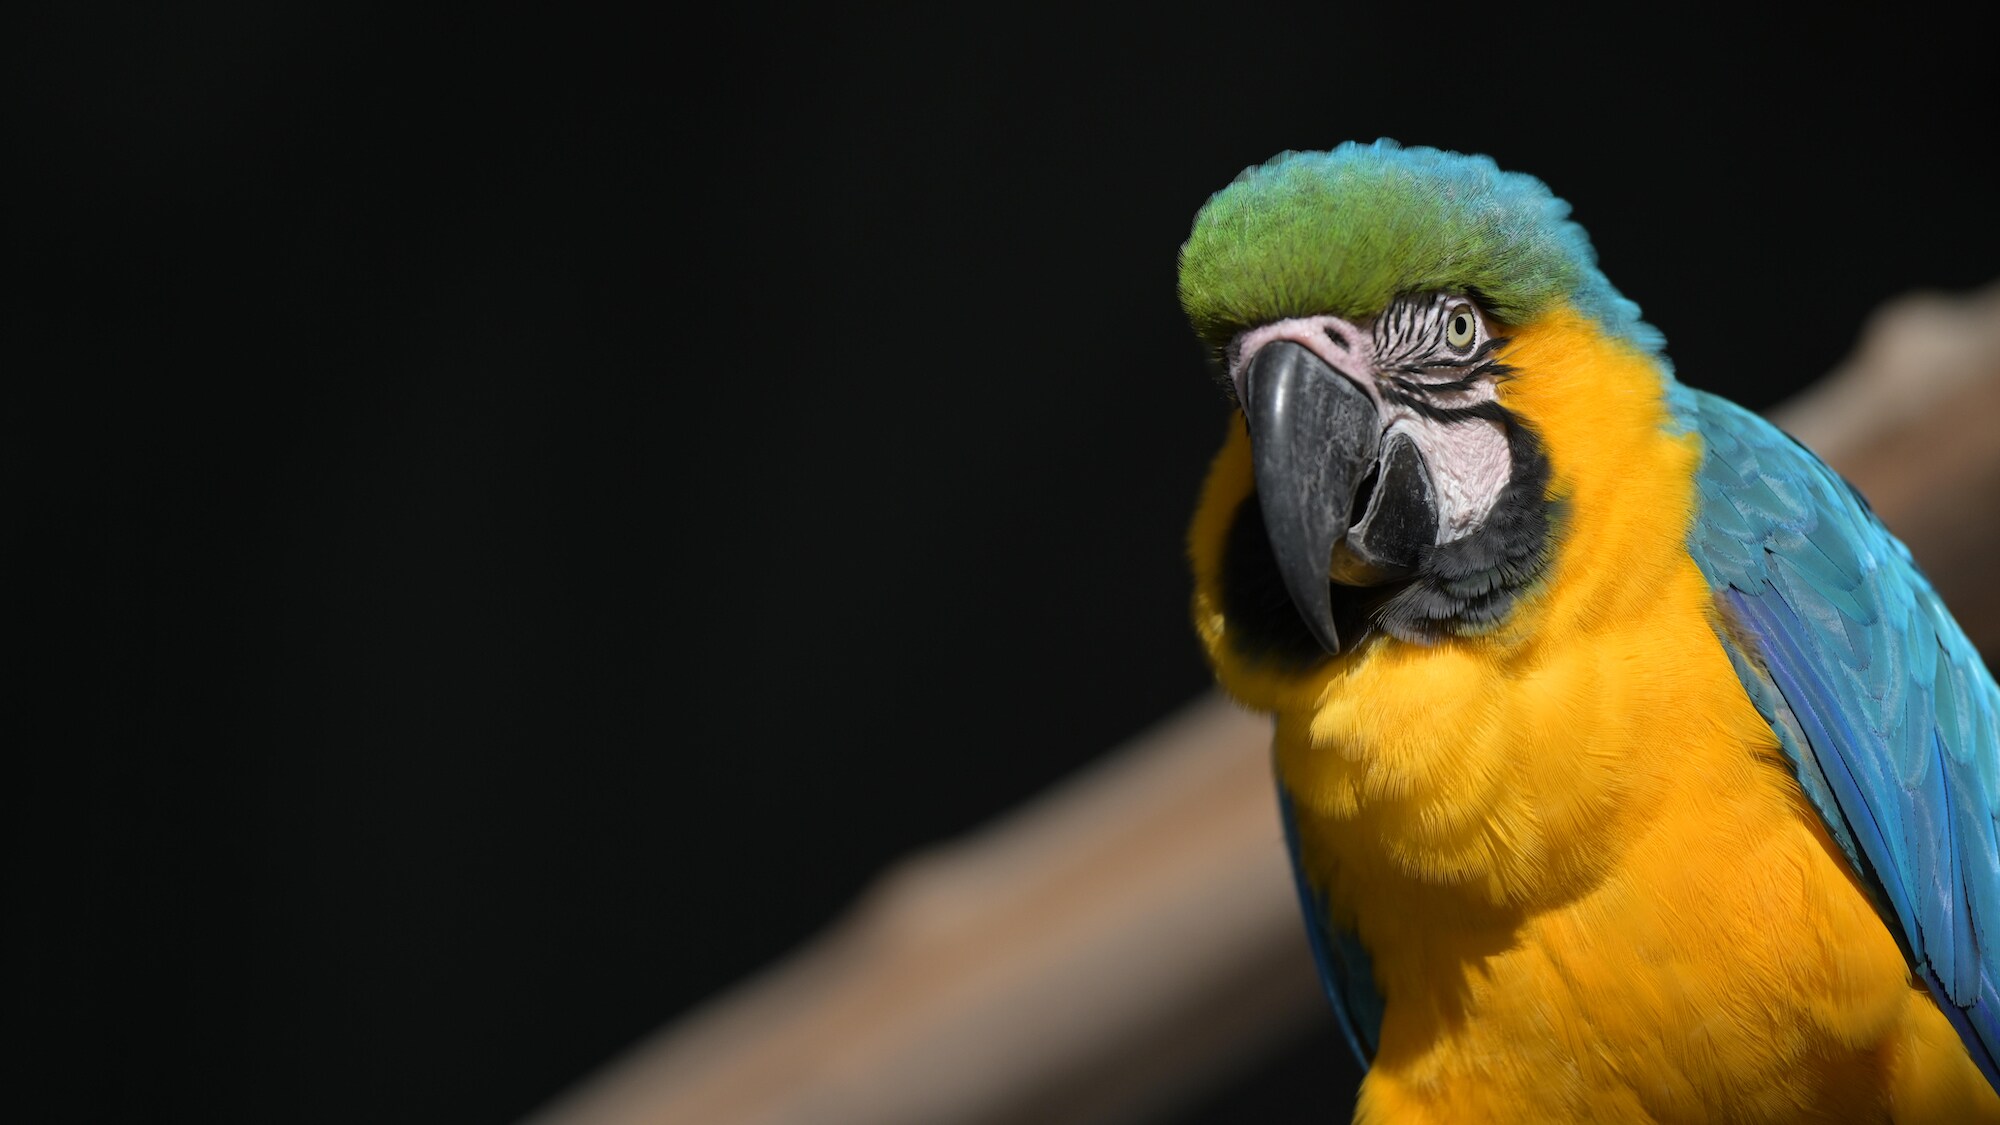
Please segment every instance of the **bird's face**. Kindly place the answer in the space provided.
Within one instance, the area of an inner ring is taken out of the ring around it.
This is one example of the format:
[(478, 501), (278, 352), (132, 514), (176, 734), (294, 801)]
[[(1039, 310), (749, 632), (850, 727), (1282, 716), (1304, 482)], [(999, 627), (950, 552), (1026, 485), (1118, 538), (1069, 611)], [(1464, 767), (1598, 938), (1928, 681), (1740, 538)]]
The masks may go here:
[[(1487, 533), (1510, 498), (1539, 502), (1538, 488), (1520, 497), (1519, 478), (1534, 473), (1532, 437), (1500, 404), (1500, 383), (1511, 371), (1500, 359), (1506, 340), (1472, 293), (1420, 292), (1398, 298), (1371, 317), (1291, 316), (1240, 331), (1224, 350), (1228, 389), (1244, 413), (1269, 559), (1234, 557), (1233, 567), (1274, 567), (1302, 624), (1326, 654), (1343, 651), (1336, 609), (1353, 609), (1345, 603), (1387, 603), (1394, 624), (1394, 596), (1413, 586), (1468, 578), (1449, 561)], [(1364, 617), (1342, 612), (1351, 630)], [(1491, 550), (1471, 550), (1485, 563)]]
[[(1285, 154), (1246, 170), (1203, 205), (1181, 250), (1178, 291), (1183, 308), (1242, 415), (1212, 467), (1190, 535), (1195, 624), (1219, 673), (1243, 699), (1266, 698), (1256, 685), (1300, 689), (1363, 666), (1372, 652), (1393, 658), (1407, 646), (1524, 644), (1547, 624), (1549, 577), (1584, 525), (1583, 481), (1620, 483), (1621, 449), (1657, 419), (1660, 337), (1597, 269), (1586, 235), (1543, 183), (1479, 157), (1381, 141)], [(1631, 371), (1630, 386), (1602, 373)]]

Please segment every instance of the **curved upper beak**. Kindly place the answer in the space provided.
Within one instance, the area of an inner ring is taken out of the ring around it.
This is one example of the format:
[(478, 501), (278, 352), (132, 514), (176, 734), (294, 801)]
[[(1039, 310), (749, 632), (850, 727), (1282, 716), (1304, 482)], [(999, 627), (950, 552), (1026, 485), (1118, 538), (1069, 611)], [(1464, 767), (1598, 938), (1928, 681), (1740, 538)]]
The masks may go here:
[(1377, 463), (1383, 427), (1377, 405), (1362, 388), (1295, 341), (1277, 340), (1263, 346), (1249, 360), (1243, 376), (1243, 408), (1252, 443), (1255, 477), (1265, 526), (1282, 581), (1306, 625), (1328, 653), (1339, 653), (1342, 645), (1333, 619), (1330, 583), (1335, 550), (1348, 536), (1357, 490)]

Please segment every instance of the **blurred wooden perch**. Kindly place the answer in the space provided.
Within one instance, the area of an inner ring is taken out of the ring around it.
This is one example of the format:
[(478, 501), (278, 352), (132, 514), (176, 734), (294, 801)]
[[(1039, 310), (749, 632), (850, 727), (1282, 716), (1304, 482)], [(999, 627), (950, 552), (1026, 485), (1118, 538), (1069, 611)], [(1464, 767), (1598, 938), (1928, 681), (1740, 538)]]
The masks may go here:
[[(1292, 897), (1267, 766), (1267, 722), (1205, 697), (1074, 779), (993, 825), (890, 870), (844, 921), (792, 957), (638, 1045), (532, 1118), (532, 1125), (702, 1125), (1060, 1123), (1136, 1121), (1223, 1077), (1326, 1015)], [(2000, 653), (2000, 593), (1988, 566), (2000, 544), (2000, 284), (1971, 295), (1904, 297), (1875, 314), (1854, 357), (1772, 417), (1854, 480), (1913, 551), (1984, 652)]]

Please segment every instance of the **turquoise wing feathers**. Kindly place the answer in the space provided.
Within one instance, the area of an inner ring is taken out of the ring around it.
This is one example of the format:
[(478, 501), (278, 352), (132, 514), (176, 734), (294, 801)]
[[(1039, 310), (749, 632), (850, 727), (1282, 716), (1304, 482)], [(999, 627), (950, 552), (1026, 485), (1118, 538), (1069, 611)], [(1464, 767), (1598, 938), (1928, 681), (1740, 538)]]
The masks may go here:
[(1996, 845), (1996, 813), (2000, 808), (2000, 693), (1979, 655), (1898, 540), (1887, 531), (1852, 487), (1797, 443), (1762, 419), (1712, 395), (1676, 385), (1670, 407), (1704, 447), (1689, 552), (1716, 591), (1726, 625), (1724, 643), (1744, 687), (1795, 767), (1804, 793), (1876, 900), (1918, 971), (1991, 1083), (2000, 1084), (2000, 845)]

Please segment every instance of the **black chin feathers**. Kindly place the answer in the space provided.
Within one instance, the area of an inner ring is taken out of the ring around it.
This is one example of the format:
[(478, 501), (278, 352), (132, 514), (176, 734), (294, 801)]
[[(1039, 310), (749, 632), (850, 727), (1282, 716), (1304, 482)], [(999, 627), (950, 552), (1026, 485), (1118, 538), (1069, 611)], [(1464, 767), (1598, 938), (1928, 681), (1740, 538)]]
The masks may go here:
[(1555, 504), (1547, 498), (1549, 466), (1534, 432), (1504, 411), (1499, 413), (1509, 441), (1511, 476), (1481, 528), (1460, 540), (1426, 549), (1413, 579), (1378, 608), (1373, 620), (1386, 633), (1412, 642), (1428, 642), (1444, 636), (1476, 634), (1498, 623), (1546, 568)]
[[(1246, 660), (1288, 671), (1303, 671), (1328, 658), (1327, 652), (1306, 625), (1287, 590), (1269, 540), (1258, 495), (1252, 491), (1239, 506), (1229, 531), (1220, 573), (1219, 596), (1228, 625), (1227, 644)], [(1341, 637), (1360, 639), (1367, 631), (1368, 614), (1353, 595), (1370, 593), (1378, 599), (1383, 591), (1334, 586), (1331, 608), (1335, 627)]]

